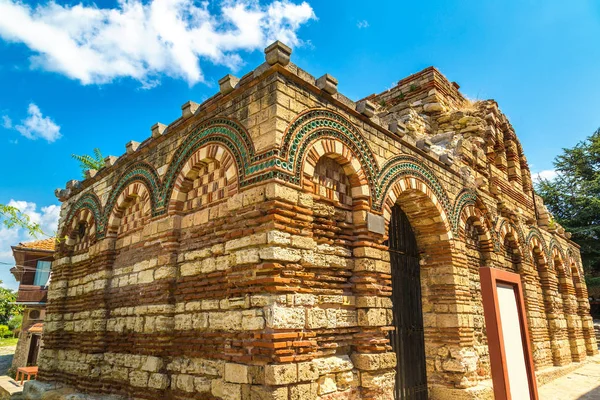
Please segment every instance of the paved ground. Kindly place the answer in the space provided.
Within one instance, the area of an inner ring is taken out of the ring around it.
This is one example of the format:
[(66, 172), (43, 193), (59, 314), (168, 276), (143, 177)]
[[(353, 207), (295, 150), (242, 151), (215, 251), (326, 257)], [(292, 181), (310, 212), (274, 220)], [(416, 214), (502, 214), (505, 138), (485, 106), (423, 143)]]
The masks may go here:
[(588, 364), (563, 377), (555, 380), (543, 386), (538, 389), (540, 400), (600, 400), (600, 361), (596, 361)]
[(14, 353), (16, 349), (16, 345), (11, 345), (13, 346), (8, 346), (0, 347), (0, 375), (6, 375), (8, 370), (11, 366)]

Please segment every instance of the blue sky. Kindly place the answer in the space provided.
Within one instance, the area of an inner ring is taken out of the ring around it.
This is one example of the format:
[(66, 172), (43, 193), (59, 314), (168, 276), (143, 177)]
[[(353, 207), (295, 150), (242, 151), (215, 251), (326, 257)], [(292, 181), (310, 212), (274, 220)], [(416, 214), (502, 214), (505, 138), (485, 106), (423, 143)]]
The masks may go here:
[[(29, 3), (0, 0), (0, 171), (0, 203), (16, 202), (50, 231), (58, 214), (53, 190), (80, 176), (79, 166), (69, 155), (89, 153), (98, 146), (105, 155), (121, 155), (129, 139), (141, 141), (150, 135), (149, 127), (158, 121), (168, 123), (180, 116), (180, 105), (189, 100), (201, 102), (218, 91), (217, 80), (229, 72), (240, 77), (264, 61), (263, 46), (276, 37), (294, 46), (292, 61), (317, 77), (327, 72), (338, 78), (340, 91), (354, 100), (386, 89), (404, 77), (433, 64), (460, 86), (463, 93), (473, 99), (496, 99), (513, 124), (522, 143), (533, 173), (552, 169), (552, 160), (563, 147), (571, 147), (600, 126), (600, 2), (594, 1), (428, 1), (346, 1), (242, 2), (238, 0), (211, 2), (208, 8), (188, 0), (129, 1), (127, 6), (117, 2), (87, 2)], [(9, 245), (27, 239), (22, 231), (0, 229), (0, 262), (11, 262)], [(17, 287), (6, 265), (0, 264), (0, 277), (8, 287)], [(126, 29), (108, 16), (111, 9), (123, 17)], [(162, 42), (156, 39), (156, 28), (161, 30)]]

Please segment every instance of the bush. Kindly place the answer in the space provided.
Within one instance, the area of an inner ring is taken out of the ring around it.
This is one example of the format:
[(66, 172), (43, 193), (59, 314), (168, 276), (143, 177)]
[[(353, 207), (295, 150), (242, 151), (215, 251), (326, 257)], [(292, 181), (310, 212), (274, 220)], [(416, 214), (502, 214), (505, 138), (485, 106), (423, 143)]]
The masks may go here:
[(0, 325), (0, 337), (5, 338), (11, 336), (12, 336), (12, 332), (7, 325)]

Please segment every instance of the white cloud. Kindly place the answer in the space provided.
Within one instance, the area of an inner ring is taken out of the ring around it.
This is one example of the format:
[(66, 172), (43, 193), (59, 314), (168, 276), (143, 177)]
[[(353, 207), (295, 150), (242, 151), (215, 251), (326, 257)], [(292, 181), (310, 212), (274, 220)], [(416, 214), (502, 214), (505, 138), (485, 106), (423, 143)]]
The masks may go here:
[(5, 116), (2, 116), (2, 126), (7, 129), (11, 129), (12, 127), (12, 121), (7, 115), (3, 115)]
[(301, 46), (302, 42), (297, 36), (297, 31), (301, 25), (316, 17), (310, 5), (305, 2), (295, 4), (287, 0), (275, 1), (263, 6), (256, 0), (223, 0), (217, 11), (206, 2), (199, 3), (193, 0), (119, 0), (116, 8), (99, 8), (94, 5), (61, 5), (51, 1), (33, 8), (16, 0), (0, 0), (0, 36), (8, 41), (23, 43), (35, 53), (31, 60), (33, 66), (63, 74), (84, 84), (101, 84), (110, 82), (117, 78), (128, 77), (140, 81), (145, 88), (158, 84), (158, 77), (164, 75), (183, 79), (192, 84), (203, 81), (200, 58), (234, 69), (243, 64), (239, 52), (256, 50), (277, 39), (291, 46)]
[(542, 171), (532, 174), (532, 179), (537, 182), (541, 179), (553, 180), (557, 175), (557, 171), (555, 170), (542, 170)]
[[(0, 224), (0, 269), (1, 271), (0, 278), (3, 282), (3, 286), (6, 286), (15, 289), (18, 285), (14, 279), (9, 273), (10, 266), (14, 265), (14, 260), (12, 253), (11, 246), (17, 245), (22, 242), (45, 239), (47, 236), (41, 236), (37, 238), (30, 236), (26, 230), (16, 227), (8, 229)], [(20, 211), (29, 216), (32, 222), (39, 223), (43, 232), (49, 235), (54, 235), (57, 229), (60, 210), (60, 205), (51, 205), (43, 207), (38, 211), (36, 203), (24, 201), (17, 201), (11, 199), (8, 205), (18, 208)]]
[(357, 23), (357, 27), (360, 29), (364, 28), (368, 28), (369, 26), (369, 22), (366, 20), (362, 20)]
[(23, 136), (29, 139), (35, 140), (39, 138), (45, 139), (50, 143), (62, 137), (59, 126), (49, 117), (43, 115), (37, 105), (30, 103), (28, 109), (28, 116), (26, 119), (22, 120), (20, 125), (15, 126), (15, 129)]

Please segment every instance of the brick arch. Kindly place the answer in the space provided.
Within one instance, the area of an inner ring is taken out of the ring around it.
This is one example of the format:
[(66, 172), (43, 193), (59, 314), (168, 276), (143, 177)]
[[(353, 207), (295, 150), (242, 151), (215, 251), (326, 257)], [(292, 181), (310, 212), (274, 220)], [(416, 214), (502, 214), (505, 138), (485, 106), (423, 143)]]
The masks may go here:
[[(457, 321), (466, 316), (456, 311), (460, 304), (464, 304), (466, 293), (469, 293), (469, 283), (454, 279), (458, 275), (467, 275), (467, 266), (457, 261), (457, 256), (453, 241), (453, 234), (448, 215), (434, 192), (425, 181), (413, 176), (404, 176), (397, 179), (386, 194), (383, 203), (383, 215), (388, 228), (391, 217), (391, 208), (397, 204), (407, 216), (415, 236), (420, 257), (421, 295), (423, 306), (423, 315), (424, 321), (438, 320), (454, 321), (447, 324), (425, 324), (425, 351), (427, 359), (427, 381), (447, 380), (448, 376), (443, 370), (433, 368), (434, 365), (448, 361), (438, 350), (444, 347), (462, 348), (473, 336), (473, 327), (464, 327)], [(457, 272), (456, 268), (461, 268), (465, 271)]]
[(343, 116), (333, 111), (325, 109), (311, 109), (297, 116), (295, 120), (291, 122), (284, 135), (280, 152), (280, 159), (277, 166), (292, 174), (294, 183), (301, 184), (303, 172), (306, 165), (304, 161), (307, 153), (316, 143), (326, 139), (333, 140), (338, 148), (333, 153), (341, 154), (341, 145), (348, 149), (359, 164), (371, 194), (375, 193), (376, 183), (376, 177), (379, 171), (379, 167), (367, 141), (356, 127)]
[(533, 257), (533, 252), (534, 248), (538, 248), (542, 254), (544, 258), (544, 262), (547, 263), (551, 262), (551, 256), (545, 241), (538, 228), (534, 227), (531, 227), (529, 232), (525, 241), (526, 246), (528, 247)]
[(497, 240), (494, 236), (493, 225), (481, 207), (486, 207), (482, 204), (477, 204), (477, 199), (476, 197), (471, 202), (461, 205), (455, 201), (455, 205), (460, 208), (454, 210), (454, 214), (453, 218), (456, 222), (456, 228), (453, 230), (461, 237), (465, 237), (466, 228), (469, 223), (475, 226), (479, 235), (479, 242), (481, 247), (481, 251), (486, 252), (493, 252), (497, 246)]
[[(174, 190), (181, 172), (193, 155), (200, 149), (209, 144), (217, 144), (227, 149), (235, 161), (238, 184), (241, 185), (247, 176), (259, 171), (258, 166), (252, 166), (256, 161), (260, 161), (260, 155), (256, 155), (254, 145), (248, 133), (240, 124), (233, 120), (224, 118), (217, 118), (202, 123), (194, 129), (179, 147), (172, 157), (168, 168), (163, 179), (163, 189), (158, 207), (166, 207), (172, 198)], [(267, 166), (260, 164), (261, 169)]]
[[(115, 201), (107, 221), (106, 234), (110, 236), (115, 236), (122, 232), (118, 232), (123, 229), (125, 222), (132, 225), (134, 230), (143, 226), (147, 218), (151, 217), (152, 213), (151, 196), (151, 191), (143, 181), (133, 181), (124, 188), (119, 194)], [(129, 215), (130, 221), (121, 221), (124, 216), (124, 212), (133, 206), (139, 206), (139, 210)]]
[(322, 157), (327, 157), (332, 159), (338, 163), (348, 178), (352, 187), (352, 197), (370, 197), (371, 193), (366, 174), (358, 158), (352, 149), (342, 142), (336, 139), (326, 138), (322, 138), (312, 143), (304, 158), (302, 171), (304, 176), (309, 179), (313, 178), (315, 174), (315, 168)]
[(592, 356), (597, 353), (597, 344), (595, 340), (596, 335), (593, 326), (592, 318), (590, 314), (590, 305), (588, 299), (588, 294), (587, 287), (582, 277), (583, 275), (582, 271), (579, 267), (580, 264), (576, 262), (574, 257), (570, 248), (566, 252), (571, 254), (571, 276), (577, 302), (577, 312), (579, 319), (580, 326), (578, 334), (580, 335), (583, 341), (583, 346), (585, 346), (585, 352), (588, 356)]
[(228, 191), (225, 197), (236, 193), (239, 186), (238, 166), (232, 153), (226, 146), (218, 143), (209, 143), (197, 149), (187, 160), (181, 168), (173, 186), (168, 206), (169, 210), (181, 210), (187, 194), (194, 179), (200, 178), (198, 175), (200, 171), (211, 163), (216, 163), (226, 182), (224, 189)]
[(407, 194), (415, 193), (414, 198), (422, 200), (436, 209), (435, 215), (436, 223), (440, 223), (444, 228), (443, 230), (449, 239), (453, 239), (453, 233), (450, 224), (448, 213), (443, 206), (435, 192), (427, 182), (415, 176), (402, 176), (390, 185), (384, 197), (383, 214), (386, 221), (389, 222), (391, 215), (391, 207), (398, 202), (401, 197), (406, 197)]
[[(91, 209), (84, 207), (78, 210), (74, 215), (69, 224), (65, 226), (64, 233), (65, 244), (75, 252), (78, 252), (87, 248), (95, 242), (97, 232), (96, 219)], [(84, 224), (85, 228), (83, 237), (80, 237), (79, 229), (81, 224)]]
[(398, 155), (386, 161), (377, 177), (377, 184), (375, 194), (373, 201), (373, 208), (377, 210), (382, 209), (383, 204), (390, 189), (396, 182), (404, 177), (415, 178), (426, 184), (431, 192), (435, 195), (436, 201), (444, 211), (444, 215), (451, 218), (453, 208), (449, 198), (441, 183), (434, 172), (424, 165), (415, 157), (407, 155)]
[(160, 203), (160, 190), (161, 184), (157, 173), (153, 166), (144, 162), (140, 162), (131, 164), (119, 178), (110, 193), (104, 209), (104, 213), (102, 217), (102, 223), (100, 225), (103, 229), (102, 235), (107, 233), (109, 222), (118, 199), (124, 190), (133, 183), (140, 183), (147, 188), (149, 198), (152, 216), (157, 215), (157, 208)]
[[(559, 259), (558, 260), (560, 261), (564, 268), (565, 265), (569, 263), (568, 259), (565, 255), (565, 253), (562, 248), (558, 242), (555, 238), (552, 238), (548, 246), (548, 249), (551, 255), (553, 260)], [(565, 269), (565, 270), (561, 272), (565, 273), (568, 277), (571, 274)]]
[(575, 261), (572, 261), (570, 267), (571, 272), (571, 276), (573, 284), (578, 300), (587, 300), (588, 296), (587, 288), (583, 279), (582, 280), (582, 275)]
[(507, 240), (511, 243), (512, 250), (517, 258), (517, 272), (523, 272), (524, 265), (523, 261), (529, 259), (526, 256), (527, 253), (523, 251), (523, 244), (524, 240), (522, 240), (517, 227), (514, 223), (502, 218), (499, 222), (499, 227), (498, 231), (499, 241), (504, 248)]
[(95, 193), (91, 192), (87, 192), (72, 205), (63, 225), (63, 229), (59, 237), (63, 238), (68, 235), (67, 231), (75, 218), (81, 210), (86, 209), (91, 213), (97, 225), (96, 228), (96, 236), (100, 236), (103, 230), (103, 225), (100, 225), (102, 220), (103, 210), (99, 199)]
[(556, 241), (552, 239), (549, 246), (549, 249), (552, 255), (554, 269), (557, 279), (558, 293), (562, 300), (562, 311), (567, 322), (567, 336), (570, 347), (570, 355), (572, 360), (576, 362), (581, 361), (583, 356), (578, 348), (578, 338), (581, 334), (579, 325), (580, 320), (577, 314), (578, 308), (575, 288), (571, 279), (568, 262), (562, 249)]

